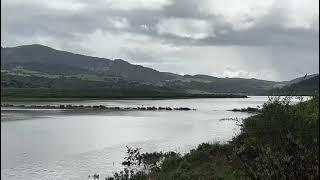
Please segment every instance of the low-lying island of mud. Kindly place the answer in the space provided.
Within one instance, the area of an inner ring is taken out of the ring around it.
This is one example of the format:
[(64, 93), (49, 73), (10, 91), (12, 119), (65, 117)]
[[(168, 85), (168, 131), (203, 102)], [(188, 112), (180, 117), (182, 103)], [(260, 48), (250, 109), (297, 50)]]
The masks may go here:
[(94, 106), (88, 105), (21, 105), (5, 104), (1, 104), (1, 107), (15, 108), (32, 109), (67, 109), (78, 110), (76, 109), (83, 110), (90, 110), (88, 109), (97, 110), (128, 110), (147, 111), (157, 111), (161, 110), (166, 111), (174, 111), (172, 110), (178, 111), (182, 111), (197, 110), (187, 107), (154, 107), (156, 106), (147, 107), (143, 106), (139, 107), (140, 106), (134, 107), (124, 107), (114, 106), (96, 105), (92, 105)]
[(257, 113), (261, 112), (261, 109), (252, 107), (246, 107), (248, 108), (243, 108), (239, 109), (235, 108), (231, 110), (229, 110), (227, 111), (240, 112), (255, 113)]

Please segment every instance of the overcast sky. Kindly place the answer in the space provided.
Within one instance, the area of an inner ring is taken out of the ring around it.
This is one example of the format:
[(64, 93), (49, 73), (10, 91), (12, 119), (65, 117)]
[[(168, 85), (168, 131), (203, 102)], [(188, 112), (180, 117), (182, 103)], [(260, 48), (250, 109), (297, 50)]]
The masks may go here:
[(28, 44), (42, 44), (58, 49), (84, 54), (114, 59), (121, 58), (130, 62), (154, 68), (161, 71), (167, 71), (182, 74), (206, 74), (221, 77), (235, 77), (256, 78), (272, 80), (287, 80), (309, 73), (319, 73), (319, 0), (160, 0), (52, 0), (48, 1), (40, 0), (1, 0), (1, 45), (7, 47)]

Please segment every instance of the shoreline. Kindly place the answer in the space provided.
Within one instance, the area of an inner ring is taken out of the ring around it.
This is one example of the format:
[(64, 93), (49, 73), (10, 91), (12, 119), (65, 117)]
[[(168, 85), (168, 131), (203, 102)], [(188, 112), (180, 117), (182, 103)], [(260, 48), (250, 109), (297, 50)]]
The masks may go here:
[(31, 97), (15, 97), (13, 98), (1, 97), (1, 103), (5, 102), (24, 101), (73, 101), (92, 100), (161, 100), (180, 99), (207, 99), (205, 98), (212, 99), (231, 98), (250, 98), (247, 96), (242, 95), (220, 96), (216, 96), (199, 95), (195, 96), (186, 96), (166, 97), (96, 97), (90, 98), (92, 97), (51, 97), (47, 98)]

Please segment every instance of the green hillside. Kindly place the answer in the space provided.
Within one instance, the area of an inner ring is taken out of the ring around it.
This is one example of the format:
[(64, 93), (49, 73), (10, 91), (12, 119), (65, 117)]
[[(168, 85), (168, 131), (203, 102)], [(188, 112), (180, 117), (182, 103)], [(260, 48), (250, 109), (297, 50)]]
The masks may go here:
[(167, 92), (174, 93), (197, 94), (219, 94), (223, 93), (232, 94), (257, 95), (284, 94), (310, 94), (319, 88), (315, 77), (310, 78), (309, 82), (299, 83), (305, 80), (301, 77), (291, 81), (279, 82), (255, 79), (235, 78), (221, 78), (205, 75), (186, 75), (182, 76), (177, 74), (165, 72), (161, 72), (150, 68), (132, 64), (120, 59), (113, 60), (76, 54), (64, 51), (56, 50), (52, 48), (35, 44), (15, 47), (1, 48), (1, 87), (6, 90), (3, 94), (10, 95), (14, 88), (21, 88), (25, 89), (32, 88), (63, 89), (91, 89), (93, 93), (97, 89), (104, 89), (106, 94), (115, 94), (111, 91), (123, 91), (121, 89), (127, 89), (123, 92), (135, 91), (137, 89), (142, 92), (153, 91), (157, 93), (163, 93)]
[(277, 88), (272, 90), (270, 93), (270, 94), (277, 95), (312, 95), (318, 92), (319, 92), (319, 75), (317, 74), (318, 75), (313, 75), (312, 77), (305, 79), (300, 79), (300, 81), (295, 82), (281, 88)]

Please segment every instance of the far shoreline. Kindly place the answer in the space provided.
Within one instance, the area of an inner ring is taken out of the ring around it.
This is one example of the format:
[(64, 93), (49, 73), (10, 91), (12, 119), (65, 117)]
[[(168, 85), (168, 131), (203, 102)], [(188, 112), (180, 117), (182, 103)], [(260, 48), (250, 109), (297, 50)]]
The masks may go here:
[(166, 97), (50, 97), (46, 98), (32, 97), (1, 97), (1, 102), (5, 102), (22, 101), (40, 101), (38, 102), (45, 101), (74, 101), (93, 100), (160, 100), (189, 99), (215, 99), (234, 98), (251, 98), (248, 96), (237, 95), (227, 96), (201, 96), (197, 95), (199, 96), (186, 96)]

